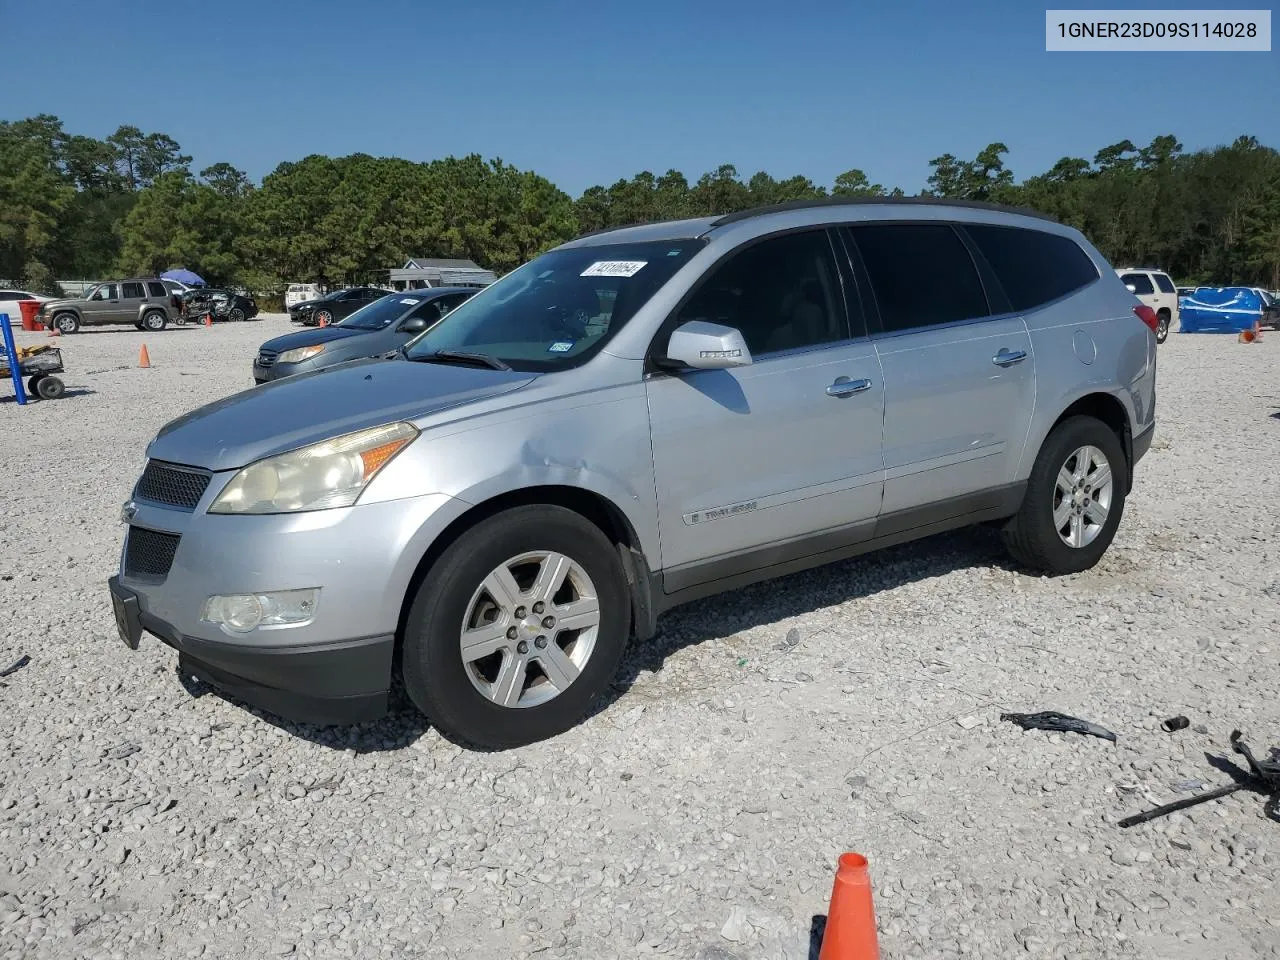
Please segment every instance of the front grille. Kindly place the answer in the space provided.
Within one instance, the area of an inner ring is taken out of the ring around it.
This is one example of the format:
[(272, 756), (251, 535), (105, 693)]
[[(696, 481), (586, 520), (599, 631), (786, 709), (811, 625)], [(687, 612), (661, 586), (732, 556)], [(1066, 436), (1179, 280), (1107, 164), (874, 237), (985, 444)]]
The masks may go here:
[(276, 361), (278, 354), (272, 351), (262, 350), (257, 356), (257, 365), (264, 368), (272, 366)]
[(193, 511), (203, 495), (212, 477), (208, 471), (153, 460), (148, 462), (135, 490), (135, 498)]
[(131, 526), (128, 531), (125, 553), (125, 575), (132, 577), (162, 579), (166, 577), (172, 564), (180, 539), (180, 535)]

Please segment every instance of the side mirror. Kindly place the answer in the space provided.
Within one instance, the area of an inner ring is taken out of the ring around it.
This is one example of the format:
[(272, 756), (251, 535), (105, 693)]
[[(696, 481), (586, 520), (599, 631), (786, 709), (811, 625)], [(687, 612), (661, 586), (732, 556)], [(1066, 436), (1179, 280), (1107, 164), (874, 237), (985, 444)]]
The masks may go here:
[(404, 321), (399, 328), (401, 332), (413, 334), (419, 333), (426, 329), (428, 325), (427, 319), (423, 317), (417, 316)]
[(751, 354), (740, 331), (735, 328), (704, 321), (690, 321), (681, 325), (671, 334), (666, 353), (667, 358), (672, 362), (696, 369), (722, 369), (752, 364)]

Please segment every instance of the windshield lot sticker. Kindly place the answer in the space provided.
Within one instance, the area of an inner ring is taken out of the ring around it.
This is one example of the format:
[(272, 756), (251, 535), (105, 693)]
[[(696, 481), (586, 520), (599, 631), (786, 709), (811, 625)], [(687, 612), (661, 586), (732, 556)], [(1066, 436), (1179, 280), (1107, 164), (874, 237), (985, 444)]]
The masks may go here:
[(403, 304), (416, 304), (421, 301), (418, 299), (407, 298), (403, 298), (399, 301)]
[(548, 352), (557, 353), (567, 353), (574, 347), (574, 341), (559, 341), (551, 344), (548, 348)]
[(591, 276), (610, 277), (632, 277), (647, 264), (647, 261), (596, 261), (579, 275), (585, 277)]

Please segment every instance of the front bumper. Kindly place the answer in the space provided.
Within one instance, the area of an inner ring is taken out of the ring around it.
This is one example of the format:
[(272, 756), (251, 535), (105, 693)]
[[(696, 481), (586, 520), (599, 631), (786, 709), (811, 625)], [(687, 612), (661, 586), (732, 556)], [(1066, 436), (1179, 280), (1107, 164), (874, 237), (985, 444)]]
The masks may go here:
[[(209, 641), (183, 634), (176, 627), (142, 609), (136, 592), (122, 586), (117, 575), (107, 582), (113, 599), (127, 608), (126, 621), (137, 618), (132, 640), (135, 644), (144, 630), (179, 652), (179, 669), (206, 682), (218, 690), (274, 714), (296, 721), (320, 724), (343, 724), (375, 719), (386, 714), (394, 648), (394, 635), (374, 636), (341, 643), (282, 648), (249, 648), (241, 645)], [(122, 637), (131, 645), (127, 626), (121, 626)]]
[(255, 383), (259, 385), (291, 376), (319, 369), (316, 361), (321, 355), (296, 363), (281, 363), (277, 361), (269, 366), (262, 366), (255, 361), (253, 365), (252, 372)]
[[(147, 632), (180, 652), (182, 668), (222, 690), (280, 716), (308, 722), (338, 723), (370, 718), (385, 713), (399, 613), (418, 563), (432, 540), (467, 508), (461, 501), (438, 494), (364, 503), (353, 507), (291, 515), (224, 516), (205, 512), (235, 472), (216, 474), (193, 512), (136, 500), (117, 575), (108, 582), (121, 635), (131, 647)], [(200, 618), (208, 596), (315, 588), (319, 593), (313, 620), (303, 624), (263, 626), (246, 634), (232, 634)], [(130, 567), (130, 543), (139, 529), (139, 545), (162, 538), (172, 545), (167, 569), (141, 571)]]

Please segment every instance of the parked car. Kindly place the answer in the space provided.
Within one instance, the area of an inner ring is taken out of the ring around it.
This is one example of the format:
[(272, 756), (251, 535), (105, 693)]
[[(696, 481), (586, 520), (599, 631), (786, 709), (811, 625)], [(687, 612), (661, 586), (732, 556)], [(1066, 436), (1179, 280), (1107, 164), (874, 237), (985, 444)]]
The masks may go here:
[(393, 355), (288, 378), (198, 408), (160, 429), (123, 515), (127, 526), (119, 571), (108, 583), (123, 641), (136, 650), (144, 630), (178, 650), (180, 670), (277, 714), (322, 724), (362, 720), (383, 714), (395, 668), (408, 695), (446, 737), (485, 748), (505, 748), (552, 736), (574, 725), (609, 686), (631, 636), (647, 640), (660, 613), (685, 601), (978, 522), (997, 524), (1018, 563), (1056, 575), (1094, 567), (1114, 539), (1134, 473), (1154, 437), (1157, 313), (1134, 297), (1081, 232), (1035, 215), (974, 203), (895, 199), (890, 202), (817, 201), (604, 232), (572, 240), (505, 275)]
[(0, 289), (0, 314), (7, 314), (12, 327), (19, 328), (22, 321), (20, 302), (27, 301), (47, 302), (51, 297), (26, 291), (13, 289)]
[(159, 331), (180, 317), (180, 302), (178, 296), (170, 292), (164, 282), (154, 278), (140, 278), (99, 283), (88, 289), (82, 297), (49, 300), (43, 303), (36, 321), (63, 334), (72, 334), (87, 326), (130, 324), (141, 330)]
[(1255, 289), (1262, 301), (1263, 311), (1260, 321), (1260, 326), (1269, 326), (1280, 331), (1280, 298), (1271, 292), (1261, 288)]
[(288, 309), (291, 322), (312, 326), (335, 323), (371, 302), (388, 295), (390, 291), (371, 287), (354, 287), (336, 290), (317, 299), (300, 303)]
[(181, 299), (181, 310), (184, 321), (202, 321), (205, 316), (211, 315), (214, 322), (224, 321), (233, 322), (240, 322), (251, 319), (258, 315), (258, 307), (254, 298), (221, 288), (196, 288), (184, 294)]
[(285, 309), (290, 312), (294, 307), (306, 301), (318, 299), (325, 294), (318, 283), (294, 283), (288, 285), (284, 298)]
[(252, 374), (257, 384), (333, 366), (343, 362), (386, 354), (401, 347), (478, 291), (471, 288), (440, 287), (383, 297), (364, 306), (335, 325), (315, 330), (300, 331), (271, 339), (262, 344), (254, 360)]
[(1159, 344), (1165, 342), (1171, 325), (1180, 319), (1179, 295), (1175, 285), (1167, 273), (1153, 267), (1122, 267), (1115, 271), (1129, 290), (1143, 303), (1154, 309), (1159, 320), (1155, 338)]

